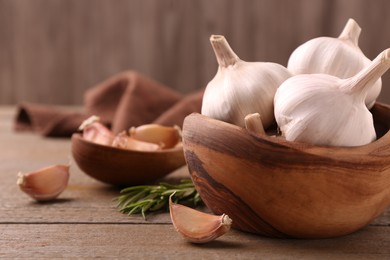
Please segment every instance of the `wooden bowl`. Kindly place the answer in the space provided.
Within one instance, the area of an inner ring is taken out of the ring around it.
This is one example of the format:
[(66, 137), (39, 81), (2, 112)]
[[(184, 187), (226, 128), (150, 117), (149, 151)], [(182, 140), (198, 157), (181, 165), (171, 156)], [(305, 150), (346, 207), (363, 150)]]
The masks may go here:
[(80, 169), (90, 176), (100, 181), (117, 186), (127, 186), (152, 183), (170, 173), (185, 164), (184, 156), (182, 147), (178, 147), (154, 152), (136, 151), (127, 150), (98, 144), (86, 140), (79, 134), (73, 134), (72, 139), (72, 154)]
[(354, 148), (338, 147), (322, 147), (287, 141), (282, 138), (250, 133), (245, 129), (197, 114), (191, 114), (185, 120), (183, 130), (183, 146), (188, 167), (196, 187), (206, 205), (216, 214), (227, 213), (232, 219), (234, 228), (271, 237), (286, 238), (327, 238), (345, 235), (360, 229), (368, 224), (385, 210), (390, 204), (390, 131), (390, 107), (377, 103), (372, 110), (379, 139), (370, 144)]

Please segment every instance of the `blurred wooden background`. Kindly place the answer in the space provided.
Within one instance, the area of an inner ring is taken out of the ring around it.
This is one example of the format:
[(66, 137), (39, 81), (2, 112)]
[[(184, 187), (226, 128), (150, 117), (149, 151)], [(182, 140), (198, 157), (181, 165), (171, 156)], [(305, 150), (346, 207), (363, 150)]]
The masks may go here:
[[(367, 1), (363, 0), (244, 0), (105, 0), (0, 0), (0, 104), (14, 104), (24, 101), (52, 104), (82, 104), (84, 91), (118, 72), (129, 69), (136, 70), (183, 93), (187, 93), (206, 85), (216, 72), (217, 66), (209, 41), (210, 34), (224, 34), (236, 52), (245, 61), (271, 61), (286, 65), (290, 53), (300, 44), (314, 37), (323, 36), (338, 36), (349, 17), (353, 17), (363, 29), (360, 39), (360, 47), (371, 60), (380, 52), (390, 46), (390, 0)], [(385, 75), (384, 80), (384, 87), (380, 98), (382, 102), (390, 103), (390, 75)]]

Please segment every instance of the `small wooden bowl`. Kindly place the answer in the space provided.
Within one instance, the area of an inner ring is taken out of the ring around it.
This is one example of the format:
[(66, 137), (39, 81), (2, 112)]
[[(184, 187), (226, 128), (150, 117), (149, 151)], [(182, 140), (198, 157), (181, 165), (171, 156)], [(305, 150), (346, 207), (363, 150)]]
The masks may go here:
[(182, 147), (177, 147), (170, 149), (152, 152), (126, 150), (118, 148), (97, 144), (86, 140), (79, 134), (73, 134), (72, 139), (72, 154), (80, 169), (90, 176), (100, 181), (117, 186), (127, 186), (143, 184), (150, 184), (163, 177), (185, 164), (185, 161)]
[(390, 204), (390, 131), (390, 106), (377, 103), (372, 110), (379, 139), (368, 145), (350, 148), (342, 147), (322, 147), (296, 142), (290, 142), (280, 138), (250, 133), (245, 129), (197, 114), (189, 115), (185, 120), (183, 130), (183, 146), (188, 167), (196, 187), (206, 205), (216, 214), (227, 213), (232, 219), (234, 228), (271, 237), (286, 238), (327, 238), (345, 235), (360, 229), (368, 224), (385, 210)]

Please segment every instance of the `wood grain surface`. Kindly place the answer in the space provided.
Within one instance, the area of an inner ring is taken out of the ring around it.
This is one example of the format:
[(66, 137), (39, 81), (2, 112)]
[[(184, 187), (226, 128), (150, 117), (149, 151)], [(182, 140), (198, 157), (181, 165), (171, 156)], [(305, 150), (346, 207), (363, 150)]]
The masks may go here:
[[(55, 104), (82, 104), (84, 91), (120, 71), (129, 69), (136, 70), (183, 93), (187, 93), (205, 86), (216, 73), (217, 65), (209, 40), (210, 34), (224, 34), (236, 52), (242, 59), (250, 61), (271, 61), (286, 65), (290, 53), (300, 44), (314, 37), (323, 36), (338, 36), (349, 17), (354, 18), (363, 29), (360, 39), (361, 48), (371, 60), (381, 51), (390, 46), (390, 17), (387, 13), (390, 6), (390, 2), (386, 0), (376, 0), (374, 5), (364, 0), (300, 0), (294, 1), (276, 0), (272, 1), (262, 0), (237, 1), (233, 0), (182, 0), (118, 0), (114, 1), (98, 0), (37, 0), (33, 1), (15, 0), (0, 0), (0, 104), (14, 104), (24, 101)], [(380, 99), (386, 103), (390, 100), (390, 90), (384, 87)], [(390, 76), (385, 74), (384, 83), (390, 84)]]
[(377, 260), (388, 259), (390, 254), (389, 243), (390, 245), (389, 228), (371, 227), (349, 236), (330, 240), (274, 240), (232, 230), (219, 239), (204, 245), (196, 245), (185, 242), (181, 237), (176, 234), (172, 225), (97, 224), (81, 224), (63, 225), (59, 224), (43, 225), (17, 224), (3, 224), (0, 240), (0, 257), (17, 258), (56, 258), (76, 259), (85, 258), (90, 259), (94, 258), (137, 259), (366, 259), (373, 259)]
[(387, 133), (376, 141), (364, 146), (354, 147), (328, 147), (287, 141), (283, 138), (251, 133), (242, 128), (195, 113), (185, 119), (183, 127), (183, 144), (186, 160), (196, 187), (207, 206), (216, 214), (227, 213), (234, 221), (232, 226), (238, 229), (272, 237), (319, 238), (330, 238), (349, 234), (358, 230), (370, 223), (390, 206), (390, 159), (389, 144), (390, 140), (389, 125), (390, 106), (376, 103), (372, 110), (375, 111), (374, 121), (385, 128)]
[[(0, 107), (0, 258), (8, 259), (23, 258), (35, 259), (50, 258), (92, 258), (96, 257), (107, 258), (144, 259), (218, 259), (222, 258), (249, 259), (388, 259), (390, 255), (390, 210), (388, 210), (367, 227), (353, 234), (335, 239), (317, 240), (273, 239), (233, 230), (210, 244), (202, 245), (193, 245), (186, 242), (175, 232), (167, 213), (159, 213), (148, 216), (147, 222), (137, 215), (129, 217), (118, 212), (112, 199), (118, 195), (119, 190), (90, 178), (77, 167), (70, 155), (71, 151), (70, 140), (45, 138), (29, 133), (13, 133), (12, 122), (16, 111), (15, 107)], [(71, 160), (71, 176), (69, 185), (63, 194), (54, 203), (37, 203), (19, 190), (16, 184), (17, 172), (33, 170), (53, 163), (66, 163)], [(188, 169), (184, 167), (167, 176), (167, 180), (189, 177)]]

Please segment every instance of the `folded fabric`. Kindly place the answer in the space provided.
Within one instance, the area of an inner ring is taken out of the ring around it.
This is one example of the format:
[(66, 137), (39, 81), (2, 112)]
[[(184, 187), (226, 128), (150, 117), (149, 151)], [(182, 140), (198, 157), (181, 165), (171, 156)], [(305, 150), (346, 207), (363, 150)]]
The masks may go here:
[(15, 119), (14, 129), (17, 131), (33, 131), (45, 136), (56, 137), (69, 137), (75, 132), (84, 119), (92, 115), (100, 116), (101, 122), (111, 127), (114, 133), (118, 133), (131, 127), (145, 124), (154, 123), (170, 126), (175, 125), (182, 126), (185, 117), (192, 112), (200, 112), (203, 93), (203, 89), (197, 91), (188, 95), (183, 95), (168, 87), (160, 83), (146, 77), (134, 71), (126, 71), (116, 75), (97, 85), (87, 90), (84, 96), (84, 108), (82, 112), (75, 112), (72, 110), (58, 106), (29, 103), (23, 103), (19, 105)]
[(15, 119), (14, 129), (17, 131), (33, 131), (45, 136), (58, 137), (65, 137), (69, 136), (76, 131), (78, 127), (86, 117), (84, 114), (66, 110), (66, 109), (60, 107), (48, 105), (44, 105), (29, 103), (23, 103), (18, 106), (17, 115)]

